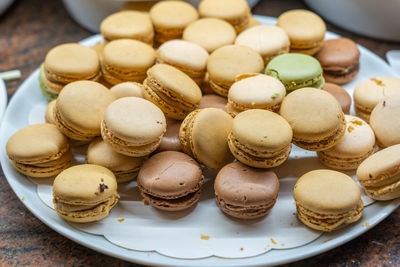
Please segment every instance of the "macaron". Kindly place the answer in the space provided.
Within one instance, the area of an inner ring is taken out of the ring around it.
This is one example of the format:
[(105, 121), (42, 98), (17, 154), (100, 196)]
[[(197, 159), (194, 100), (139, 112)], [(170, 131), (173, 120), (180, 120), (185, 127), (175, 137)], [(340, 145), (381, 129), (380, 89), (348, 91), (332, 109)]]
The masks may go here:
[(159, 107), (168, 117), (179, 120), (183, 120), (186, 116), (188, 114), (196, 108), (201, 99), (202, 94), (200, 89), (198, 86), (188, 75), (176, 68), (166, 64), (157, 64), (148, 70), (147, 77), (144, 82), (144, 97)]
[(349, 115), (345, 115), (346, 123), (346, 130), (344, 135), (336, 145), (326, 150), (318, 152), (318, 157), (321, 162), (328, 167), (340, 170), (352, 170), (357, 168), (364, 160), (375, 152), (375, 136), (373, 131), (369, 125), (364, 121), (357, 117)]
[(230, 115), (234, 117), (241, 112), (250, 109), (263, 109), (278, 112), (283, 99), (286, 95), (286, 91), (284, 85), (277, 79), (273, 77), (262, 74), (242, 74), (236, 78), (236, 82), (231, 87), (228, 94), (228, 101), (227, 110)]
[(106, 17), (101, 23), (100, 27), (100, 31), (103, 36), (105, 41), (107, 42), (118, 39), (134, 39), (152, 45), (153, 43), (154, 34), (153, 25), (149, 15), (143, 12), (130, 10), (123, 11), (117, 12)]
[(209, 56), (207, 67), (210, 79), (210, 86), (216, 93), (222, 96), (227, 97), (229, 89), (235, 81), (236, 76), (245, 73), (261, 73), (264, 67), (263, 59), (258, 53), (251, 48), (245, 46), (235, 45), (227, 45), (216, 50)]
[(205, 77), (203, 81), (203, 82), (200, 87), (203, 94), (215, 94), (215, 93), (211, 88), (209, 76), (208, 71), (205, 75)]
[(198, 109), (209, 108), (216, 108), (226, 111), (227, 101), (227, 99), (218, 95), (214, 94), (205, 94), (207, 95), (203, 95), (203, 96), (200, 102), (199, 101)]
[(86, 156), (86, 163), (91, 164), (102, 166), (108, 169), (113, 172), (115, 176), (118, 183), (126, 182), (132, 180), (137, 177), (140, 168), (146, 158), (144, 157), (130, 157), (116, 152), (105, 142), (100, 138), (95, 138), (90, 144), (87, 151)]
[(377, 104), (386, 97), (394, 95), (400, 95), (400, 79), (398, 78), (386, 76), (381, 76), (379, 77), (371, 78), (357, 85), (354, 91), (353, 99), (357, 115), (363, 119), (368, 122), (372, 111)]
[(162, 138), (161, 142), (157, 149), (157, 151), (181, 151), (181, 147), (179, 137), (179, 132), (182, 121), (171, 119), (167, 117), (166, 120), (167, 126), (166, 131)]
[(247, 26), (245, 29), (246, 30), (252, 27), (257, 26), (261, 24), (254, 16), (251, 16), (251, 17)]
[(55, 210), (60, 217), (69, 222), (82, 223), (98, 221), (106, 217), (119, 200), (119, 196), (117, 192), (117, 184), (116, 179), (113, 173), (105, 167), (89, 164), (83, 164), (74, 166), (67, 169), (60, 173), (55, 179), (53, 185), (53, 201)]
[(109, 83), (113, 85), (127, 81), (136, 82), (141, 82), (145, 79), (147, 70), (154, 65), (156, 56), (154, 49), (149, 45), (139, 41), (130, 39), (119, 39), (110, 42), (104, 47), (102, 57), (101, 65), (104, 79)]
[(45, 114), (45, 121), (46, 123), (55, 124), (54, 109), (56, 104), (56, 100), (52, 100), (47, 106)]
[(117, 84), (110, 88), (111, 93), (113, 94), (116, 99), (122, 98), (125, 97), (137, 97), (144, 98), (144, 87), (142, 84), (135, 82), (125, 82)]
[(181, 124), (179, 136), (182, 149), (185, 153), (194, 158), (202, 164), (211, 169), (218, 169), (234, 160), (234, 159), (228, 147), (227, 138), (232, 128), (233, 118), (220, 109), (214, 108), (205, 108), (192, 111)]
[(361, 218), (363, 210), (363, 203), (361, 199), (361, 194), (358, 186), (351, 177), (343, 173), (331, 170), (314, 170), (305, 174), (299, 178), (295, 185), (293, 193), (297, 211), (297, 218), (307, 226), (313, 229), (328, 232), (332, 231), (344, 224), (348, 224), (357, 221)]
[(310, 11), (306, 10), (298, 9), (287, 11), (281, 14), (278, 18), (277, 26), (281, 27), (288, 33), (290, 40), (290, 51), (296, 53), (301, 53), (311, 55), (313, 55), (319, 51), (323, 43), (324, 38), (326, 30), (326, 26), (323, 20), (316, 14)]
[(201, 168), (194, 159), (181, 152), (171, 151), (164, 151), (156, 154), (146, 161), (140, 170), (137, 180), (137, 184), (144, 199), (152, 206), (158, 209), (169, 211), (178, 211), (186, 209), (192, 206), (198, 202), (204, 181)]
[(44, 63), (42, 63), (40, 67), (39, 78), (39, 87), (43, 95), (46, 99), (50, 101), (56, 99), (58, 95), (58, 92), (52, 90), (48, 87), (47, 86), (45, 81), (46, 77), (45, 79)]
[(393, 145), (400, 144), (400, 94), (387, 97), (380, 101), (375, 107), (371, 113), (370, 124), (372, 128), (375, 133), (377, 139), (378, 145), (382, 148), (388, 147)]
[(281, 28), (276, 26), (268, 25), (258, 25), (250, 28), (242, 32), (238, 35), (234, 44), (247, 46), (253, 49), (261, 55), (264, 61), (264, 64), (266, 64), (273, 58), (278, 55), (288, 53), (290, 46), (290, 41), (287, 33)]
[(57, 99), (54, 109), (55, 124), (60, 131), (73, 140), (84, 141), (88, 141), (100, 135), (100, 124), (106, 109), (115, 99), (111, 92), (105, 87), (99, 83), (90, 81), (78, 81), (67, 84)]
[(358, 73), (360, 65), (359, 62), (360, 53), (358, 49), (357, 44), (353, 41), (347, 38), (339, 38), (337, 39), (332, 39), (324, 41), (323, 46), (315, 56), (317, 60), (321, 63), (324, 73), (324, 77), (326, 81), (338, 84), (345, 84), (353, 80)]
[(302, 88), (297, 90), (285, 97), (281, 105), (280, 113), (282, 117), (288, 121), (293, 131), (293, 143), (302, 148), (307, 150), (320, 151), (328, 149), (338, 143), (343, 136), (346, 130), (346, 123), (344, 115), (340, 105), (334, 97), (326, 91), (313, 88)]
[(35, 124), (21, 129), (12, 135), (8, 140), (6, 146), (6, 151), (8, 156), (16, 170), (25, 175), (36, 178), (43, 178), (50, 177), (59, 173), (63, 170), (69, 167), (72, 161), (72, 156), (67, 137), (60, 132), (54, 124), (43, 123), (45, 124)]
[(357, 178), (359, 182), (364, 188), (367, 195), (372, 198), (378, 200), (391, 200), (400, 197), (400, 143), (386, 148), (379, 151), (363, 161), (357, 170)]
[(350, 94), (342, 87), (336, 84), (327, 82), (324, 85), (323, 90), (324, 90), (333, 95), (339, 103), (342, 109), (345, 114), (349, 114), (352, 101)]
[(213, 0), (202, 0), (199, 5), (198, 9), (201, 17), (210, 17), (222, 19), (229, 23), (235, 28), (236, 32), (240, 32), (244, 30), (248, 25), (250, 21), (251, 16), (251, 12), (249, 7), (247, 1), (243, 0), (221, 0), (217, 1)]
[(186, 27), (183, 33), (182, 39), (199, 45), (204, 48), (207, 52), (211, 53), (217, 49), (224, 46), (229, 45), (234, 43), (236, 36), (236, 32), (232, 25), (223, 20), (215, 18), (202, 18), (193, 22)]
[(323, 88), (325, 81), (323, 76), (323, 72), (322, 68), (320, 64), (314, 57), (302, 54), (296, 53), (289, 53), (287, 54), (279, 55), (272, 59), (267, 65), (265, 70), (265, 74), (272, 76), (280, 80), (284, 85), (288, 93), (300, 88), (306, 87)]
[(135, 97), (125, 97), (116, 100), (108, 106), (104, 114), (104, 118), (101, 122), (101, 134), (104, 141), (111, 146), (112, 149), (121, 154), (133, 157), (140, 157), (147, 156), (157, 148), (166, 130), (166, 121), (163, 112), (156, 106), (152, 103), (144, 99)]
[(172, 40), (164, 43), (158, 48), (156, 62), (161, 63), (167, 64), (173, 66), (187, 74), (190, 77), (199, 85), (203, 82), (206, 71), (208, 56), (209, 58), (208, 52), (202, 47), (194, 43), (182, 40)]
[(188, 3), (181, 1), (161, 1), (153, 6), (150, 11), (150, 16), (154, 26), (155, 32), (155, 41), (160, 44), (173, 39), (181, 39), (183, 31), (187, 25), (194, 21), (198, 19), (199, 16), (197, 10), (193, 6)]
[(237, 160), (249, 166), (259, 168), (270, 168), (281, 165), (288, 157), (291, 150), (292, 130), (289, 124), (282, 117), (275, 113), (270, 111), (259, 109), (252, 109), (240, 113), (234, 118), (232, 130), (228, 137), (228, 144), (231, 151)]
[(53, 94), (58, 95), (65, 85), (71, 82), (82, 80), (98, 81), (100, 74), (100, 69), (99, 58), (96, 52), (91, 48), (75, 43), (68, 43), (56, 46), (49, 51), (46, 56), (43, 67), (44, 73), (44, 83), (47, 87), (47, 91), (50, 95), (49, 98), (47, 94), (44, 95), (49, 99), (55, 99)]
[(279, 180), (274, 172), (267, 170), (252, 168), (245, 165), (239, 162), (233, 162), (223, 167), (217, 174), (214, 184), (214, 188), (216, 201), (220, 209), (226, 214), (239, 219), (253, 219), (262, 217), (269, 213), (275, 204), (278, 196), (279, 186)]

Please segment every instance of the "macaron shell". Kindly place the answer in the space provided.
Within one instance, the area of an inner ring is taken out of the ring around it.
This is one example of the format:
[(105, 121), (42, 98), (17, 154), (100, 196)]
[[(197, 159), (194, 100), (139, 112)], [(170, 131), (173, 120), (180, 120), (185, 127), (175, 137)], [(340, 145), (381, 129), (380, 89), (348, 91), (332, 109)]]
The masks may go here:
[(377, 104), (371, 113), (370, 122), (371, 126), (374, 131), (377, 138), (378, 144), (381, 147), (388, 147), (393, 145), (400, 144), (400, 94), (391, 96), (385, 98)]
[(113, 94), (116, 99), (122, 98), (125, 97), (135, 97), (144, 98), (143, 92), (144, 88), (142, 84), (135, 82), (123, 82), (125, 83), (120, 83), (110, 88), (111, 93)]
[(196, 9), (191, 5), (187, 3), (180, 1), (169, 1), (165, 2), (160, 2), (156, 4), (151, 8), (150, 12), (150, 16), (156, 30), (161, 29), (181, 28), (183, 32), (183, 28), (193, 21), (197, 20), (199, 16)]
[(340, 86), (333, 83), (326, 82), (323, 89), (333, 95), (339, 103), (341, 105), (342, 109), (345, 114), (349, 114), (352, 100), (351, 97), (344, 88)]

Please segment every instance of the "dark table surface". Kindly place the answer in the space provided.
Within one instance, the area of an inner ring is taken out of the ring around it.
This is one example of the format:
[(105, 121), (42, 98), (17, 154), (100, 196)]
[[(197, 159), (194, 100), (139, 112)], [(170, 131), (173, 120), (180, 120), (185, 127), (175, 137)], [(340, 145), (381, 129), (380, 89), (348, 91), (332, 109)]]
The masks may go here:
[[(0, 173), (0, 266), (95, 266), (139, 266), (118, 259), (103, 255), (82, 246), (62, 236), (49, 228), (31, 214), (13, 192), (6, 180), (2, 171)], [(69, 42), (76, 42), (92, 34), (74, 22), (65, 11), (61, 1), (41, 0), (17, 0), (0, 19), (0, 71), (18, 69), (22, 70), (22, 79), (6, 82), (9, 98), (13, 95), (25, 78), (40, 65), (49, 49), (59, 44)], [(383, 266), (400, 265), (400, 209), (398, 209), (378, 225), (363, 235), (342, 246), (317, 256), (291, 264), (289, 265), (304, 266), (326, 265), (337, 266)], [(350, 38), (383, 57), (388, 50), (395, 49), (400, 49), (400, 43), (391, 43), (364, 37), (347, 32), (328, 23), (329, 30)], [(276, 16), (287, 10), (297, 8), (308, 8), (303, 2), (292, 0), (263, 0), (252, 10), (256, 14)]]

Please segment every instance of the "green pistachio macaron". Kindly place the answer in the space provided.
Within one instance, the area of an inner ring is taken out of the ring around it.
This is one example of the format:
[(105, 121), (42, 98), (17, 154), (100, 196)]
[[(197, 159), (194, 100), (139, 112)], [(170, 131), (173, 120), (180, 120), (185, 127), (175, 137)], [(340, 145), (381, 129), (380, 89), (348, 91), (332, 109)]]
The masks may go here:
[(288, 93), (299, 88), (308, 87), (319, 88), (319, 89), (323, 88), (325, 81), (324, 82), (323, 72), (322, 68), (320, 64), (314, 57), (303, 54), (295, 53), (288, 53), (276, 57), (271, 60), (268, 64), (265, 70), (265, 74), (278, 78), (285, 86)]

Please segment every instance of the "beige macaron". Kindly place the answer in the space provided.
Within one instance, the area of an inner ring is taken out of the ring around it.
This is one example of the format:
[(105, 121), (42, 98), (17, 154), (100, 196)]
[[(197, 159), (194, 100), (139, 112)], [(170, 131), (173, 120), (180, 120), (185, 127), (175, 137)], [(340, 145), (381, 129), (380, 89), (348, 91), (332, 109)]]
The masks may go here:
[(151, 8), (150, 12), (150, 16), (154, 26), (155, 32), (155, 40), (159, 45), (169, 40), (177, 39), (181, 39), (183, 31), (187, 25), (194, 21), (198, 19), (199, 16), (197, 10), (191, 5), (183, 1), (160, 1)]
[(182, 40), (172, 40), (164, 43), (158, 48), (157, 53), (157, 57), (156, 62), (168, 64), (175, 67), (179, 69), (185, 73), (190, 77), (198, 84), (202, 84), (206, 72), (207, 62), (209, 55), (207, 51), (202, 47), (194, 43)]
[(116, 100), (110, 104), (105, 112), (104, 118), (101, 123), (101, 134), (104, 141), (112, 147), (112, 149), (121, 154), (134, 157), (140, 157), (148, 155), (156, 149), (160, 143), (163, 136), (166, 130), (166, 121), (163, 112), (151, 102), (141, 98), (133, 97), (126, 97)]
[(381, 76), (379, 77), (371, 78), (357, 85), (354, 91), (353, 99), (355, 107), (355, 110), (358, 116), (368, 122), (369, 120), (370, 114), (376, 105), (387, 96), (396, 95), (400, 95), (400, 79), (398, 78), (386, 76)]
[(109, 42), (102, 51), (102, 58), (101, 65), (104, 79), (112, 85), (127, 81), (138, 82), (142, 82), (146, 76), (146, 72), (155, 62), (155, 56), (156, 54), (153, 48), (148, 44), (132, 39), (120, 39)]
[(370, 120), (370, 124), (375, 133), (377, 140), (379, 146), (383, 148), (391, 146), (396, 144), (400, 144), (400, 94), (397, 95), (389, 96), (380, 101), (375, 107), (371, 113)]
[(135, 11), (122, 11), (114, 13), (105, 18), (102, 22), (100, 26), (100, 31), (106, 41), (110, 41), (118, 39), (135, 39), (146, 43), (152, 45), (154, 36), (153, 25), (149, 15), (143, 12)]
[(48, 123), (55, 124), (54, 109), (56, 104), (56, 100), (52, 100), (47, 106), (45, 114), (45, 122)]
[(116, 177), (118, 183), (130, 181), (136, 177), (138, 173), (141, 166), (146, 158), (144, 157), (140, 157), (136, 158), (127, 156), (116, 152), (105, 142), (101, 138), (97, 138), (91, 142), (88, 148), (86, 155), (86, 163), (91, 164), (99, 165), (105, 167), (114, 173)]
[(234, 27), (237, 32), (240, 32), (246, 28), (250, 22), (251, 14), (248, 4), (245, 0), (217, 0), (219, 1), (211, 0), (202, 0), (199, 5), (198, 9), (201, 17), (210, 17), (222, 19), (228, 22)]
[(114, 174), (106, 168), (101, 166), (88, 164), (74, 166), (63, 171), (55, 179), (53, 185), (53, 201), (55, 209), (58, 215), (64, 219), (71, 222), (80, 223), (92, 222), (100, 220), (107, 216), (112, 208), (117, 204), (119, 197), (117, 190), (117, 183)]
[(208, 61), (207, 68), (210, 78), (210, 84), (212, 89), (218, 94), (226, 97), (231, 86), (235, 81), (236, 76), (246, 73), (260, 73), (263, 71), (264, 65), (262, 57), (255, 51), (251, 48), (245, 46), (235, 45), (228, 45), (215, 50), (210, 56)]
[(100, 124), (106, 109), (115, 99), (110, 90), (99, 83), (90, 81), (75, 81), (65, 86), (56, 101), (55, 107), (53, 108), (54, 112), (55, 124), (61, 132), (62, 132), (71, 139), (81, 141), (88, 141), (100, 135)]
[(289, 123), (293, 130), (293, 143), (300, 147), (308, 150), (319, 151), (325, 150), (332, 147), (340, 141), (344, 134), (346, 129), (346, 124), (344, 114), (340, 105), (332, 95), (326, 91), (314, 88), (302, 88), (296, 90), (285, 97), (281, 105), (280, 113)]
[(349, 170), (356, 169), (361, 163), (364, 160), (375, 152), (375, 136), (373, 131), (369, 125), (364, 121), (357, 117), (349, 115), (345, 115), (346, 123), (346, 130), (342, 139), (334, 146), (326, 150), (318, 152), (318, 157), (323, 164), (331, 168), (341, 170)]
[(235, 82), (229, 90), (227, 110), (230, 115), (234, 117), (241, 112), (250, 109), (264, 109), (276, 112), (278, 112), (282, 101), (286, 95), (286, 90), (283, 84), (277, 79), (271, 76), (260, 74), (242, 74), (237, 77)]
[(258, 168), (269, 168), (277, 166), (283, 163), (288, 157), (291, 150), (292, 130), (290, 126), (282, 117), (275, 113), (270, 111), (258, 109), (252, 109), (240, 113), (234, 118), (232, 130), (228, 138), (228, 145), (235, 158), (246, 165)]
[(207, 167), (211, 169), (218, 169), (230, 162), (234, 159), (228, 147), (227, 138), (232, 128), (233, 118), (220, 109), (212, 108), (206, 108), (204, 109), (199, 109), (192, 112), (186, 117), (181, 126), (179, 136), (182, 148), (183, 151), (194, 158)]
[(357, 179), (364, 188), (367, 195), (376, 200), (391, 200), (400, 197), (400, 144), (397, 144), (379, 151), (363, 161), (357, 170)]
[(258, 25), (250, 28), (240, 33), (236, 39), (235, 44), (240, 45), (248, 46), (256, 51), (262, 56), (264, 60), (264, 64), (266, 64), (274, 57), (281, 54), (288, 53), (290, 46), (290, 42), (288, 34), (281, 28), (276, 26), (266, 25)]
[(125, 97), (137, 97), (144, 98), (144, 87), (142, 84), (135, 82), (124, 82), (113, 86), (109, 89), (116, 99), (117, 99)]
[(185, 28), (182, 38), (184, 40), (195, 43), (199, 45), (205, 49), (210, 53), (219, 48), (226, 45), (233, 44), (235, 40), (236, 36), (236, 32), (232, 25), (223, 20), (215, 18), (203, 18), (193, 22)]

